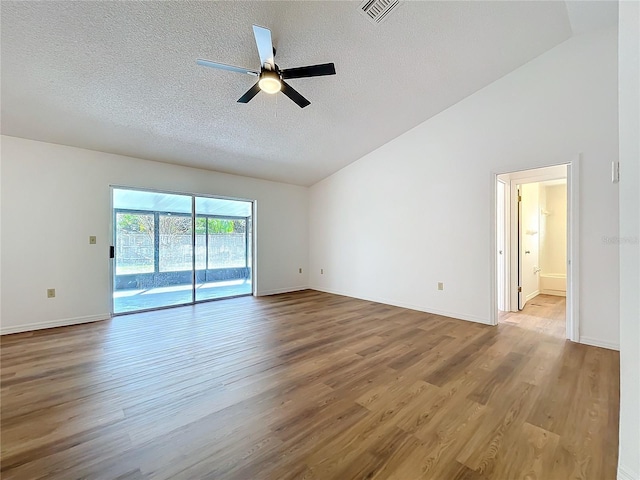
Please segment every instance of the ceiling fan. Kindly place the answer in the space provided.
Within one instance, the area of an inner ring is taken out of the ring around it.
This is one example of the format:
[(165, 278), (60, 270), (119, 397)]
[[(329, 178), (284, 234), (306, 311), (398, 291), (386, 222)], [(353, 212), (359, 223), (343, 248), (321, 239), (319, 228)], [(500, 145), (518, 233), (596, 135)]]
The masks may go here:
[(289, 79), (331, 75), (336, 73), (334, 64), (330, 63), (293, 68), (281, 70), (274, 61), (275, 49), (272, 44), (271, 30), (253, 24), (253, 29), (261, 64), (260, 71), (253, 70), (224, 64), (202, 59), (197, 59), (197, 64), (208, 67), (243, 73), (259, 77), (259, 81), (239, 99), (238, 103), (247, 103), (261, 90), (269, 94), (274, 94), (280, 91), (302, 108), (308, 106), (310, 102), (283, 80)]

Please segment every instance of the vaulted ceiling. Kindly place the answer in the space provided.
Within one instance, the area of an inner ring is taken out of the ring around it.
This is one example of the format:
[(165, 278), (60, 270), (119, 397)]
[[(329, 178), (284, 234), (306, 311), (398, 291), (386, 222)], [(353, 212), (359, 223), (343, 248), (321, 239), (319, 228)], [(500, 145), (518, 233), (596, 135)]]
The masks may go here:
[[(1, 2), (2, 134), (302, 185), (313, 184), (569, 38), (574, 33), (615, 18), (609, 2), (582, 7), (576, 2), (535, 1), (531, 2), (404, 2), (379, 25), (373, 25), (359, 11), (359, 2), (192, 2), (188, 1), (148, 2)], [(196, 66), (197, 57), (259, 70), (252, 23), (271, 28), (277, 52), (276, 61), (282, 69), (334, 61), (336, 76), (290, 80), (290, 84), (313, 103), (303, 110), (284, 96), (260, 93), (250, 104), (235, 102), (255, 81), (255, 77)]]

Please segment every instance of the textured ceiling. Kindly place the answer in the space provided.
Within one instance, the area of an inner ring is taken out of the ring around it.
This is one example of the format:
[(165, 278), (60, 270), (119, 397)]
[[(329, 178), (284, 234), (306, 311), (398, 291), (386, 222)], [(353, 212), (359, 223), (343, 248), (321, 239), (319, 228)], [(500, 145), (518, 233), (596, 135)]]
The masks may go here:
[[(54, 2), (1, 2), (2, 134), (303, 185), (313, 184), (567, 39), (573, 33), (565, 2), (405, 2), (380, 25), (372, 25), (358, 10), (359, 2)], [(251, 26), (255, 23), (272, 29), (280, 68), (335, 62), (336, 76), (290, 80), (290, 84), (313, 103), (303, 110), (284, 96), (260, 94), (247, 105), (235, 102), (255, 81), (255, 77), (196, 66), (196, 57), (256, 69), (259, 63)]]

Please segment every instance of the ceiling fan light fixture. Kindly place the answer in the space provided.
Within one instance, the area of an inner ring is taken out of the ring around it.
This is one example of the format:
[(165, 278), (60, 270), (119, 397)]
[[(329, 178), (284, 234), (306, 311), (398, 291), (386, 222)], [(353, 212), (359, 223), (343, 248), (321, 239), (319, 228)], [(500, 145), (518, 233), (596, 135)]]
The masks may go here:
[(270, 94), (274, 94), (280, 91), (282, 87), (282, 83), (278, 74), (272, 71), (265, 70), (261, 73), (259, 82), (258, 83), (260, 89), (266, 93)]
[[(207, 67), (248, 74), (254, 76), (259, 76), (259, 80), (236, 101), (245, 105), (250, 101), (261, 91), (271, 95), (281, 92), (301, 108), (307, 107), (311, 103), (284, 80), (323, 76), (336, 74), (335, 65), (331, 63), (312, 65), (281, 70), (274, 62), (275, 52), (272, 42), (271, 30), (253, 24), (254, 35), (261, 64), (260, 71), (243, 68), (202, 59), (197, 59), (197, 64)], [(397, 2), (402, 0), (364, 0), (366, 1)]]

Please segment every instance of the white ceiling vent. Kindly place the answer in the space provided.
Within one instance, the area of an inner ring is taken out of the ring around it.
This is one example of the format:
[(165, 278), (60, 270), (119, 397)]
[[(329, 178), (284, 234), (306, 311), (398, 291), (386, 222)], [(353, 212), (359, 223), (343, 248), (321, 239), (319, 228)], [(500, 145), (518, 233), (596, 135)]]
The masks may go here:
[(400, 4), (400, 0), (365, 0), (360, 5), (360, 11), (368, 18), (370, 22), (377, 25), (387, 18), (389, 13), (395, 9)]

